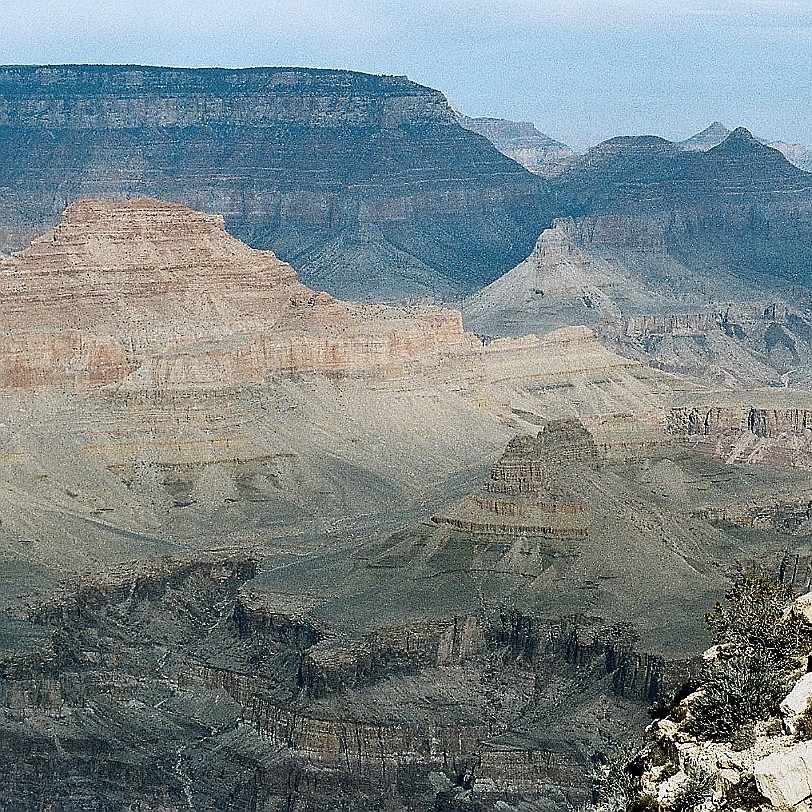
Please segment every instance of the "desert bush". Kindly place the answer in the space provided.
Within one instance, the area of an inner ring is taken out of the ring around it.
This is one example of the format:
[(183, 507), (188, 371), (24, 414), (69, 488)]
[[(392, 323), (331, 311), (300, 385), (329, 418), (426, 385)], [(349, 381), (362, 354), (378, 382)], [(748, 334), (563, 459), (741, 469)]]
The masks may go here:
[(672, 720), (678, 723), (683, 722), (687, 718), (688, 712), (687, 708), (684, 704), (680, 704), (674, 706), (670, 711), (669, 715)]
[(745, 653), (751, 651), (767, 651), (774, 655), (776, 661), (797, 656), (809, 644), (808, 633), (801, 618), (796, 612), (788, 610), (795, 596), (791, 588), (771, 579), (753, 575), (739, 575), (726, 594), (724, 602), (717, 603), (713, 611), (706, 615), (706, 620), (714, 635), (714, 642), (725, 645), (737, 653)]
[(735, 739), (744, 748), (752, 735), (741, 728), (778, 713), (778, 705), (791, 687), (791, 672), (796, 668), (798, 655), (809, 648), (808, 632), (800, 616), (790, 608), (795, 595), (792, 590), (773, 580), (755, 575), (742, 575), (736, 579), (726, 594), (725, 601), (717, 604), (714, 610), (706, 615), (706, 620), (714, 635), (714, 641), (724, 647), (722, 656), (707, 665), (702, 676), (703, 691), (691, 707), (690, 731), (699, 737), (715, 740)]
[(788, 672), (783, 663), (777, 662), (768, 652), (758, 652), (713, 664), (707, 668), (702, 692), (692, 704), (689, 730), (699, 737), (718, 741), (730, 739), (743, 726), (760, 720), (777, 711), (778, 706), (789, 690), (790, 682)]
[(619, 748), (613, 757), (596, 766), (593, 772), (593, 797), (597, 808), (606, 812), (626, 812), (637, 797), (640, 790), (640, 778), (634, 769), (634, 758), (636, 754), (636, 748), (628, 744)]
[(779, 736), (783, 734), (783, 726), (781, 718), (777, 716), (773, 716), (766, 723), (764, 730), (766, 736), (771, 737)]
[(742, 751), (751, 748), (756, 742), (756, 735), (755, 726), (752, 722), (748, 722), (737, 729), (731, 736), (730, 741), (731, 747), (733, 751)]

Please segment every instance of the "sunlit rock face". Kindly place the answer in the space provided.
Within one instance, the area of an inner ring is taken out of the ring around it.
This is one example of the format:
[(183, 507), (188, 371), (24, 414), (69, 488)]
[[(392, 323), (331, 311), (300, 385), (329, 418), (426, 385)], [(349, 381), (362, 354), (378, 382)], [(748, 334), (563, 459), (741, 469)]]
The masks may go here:
[(257, 382), (273, 371), (329, 373), (335, 375), (390, 374), (409, 369), (437, 366), (449, 356), (478, 354), (479, 341), (463, 332), (459, 313), (432, 307), (401, 309), (339, 302), (328, 294), (315, 292), (299, 282), (293, 269), (270, 252), (255, 251), (227, 234), (221, 218), (145, 198), (120, 204), (84, 200), (69, 206), (58, 226), (25, 250), (4, 260), (0, 266), (0, 310), (5, 338), (0, 356), (0, 383), (19, 388), (55, 384), (81, 388), (124, 383), (134, 388), (162, 389), (184, 387), (212, 389)]

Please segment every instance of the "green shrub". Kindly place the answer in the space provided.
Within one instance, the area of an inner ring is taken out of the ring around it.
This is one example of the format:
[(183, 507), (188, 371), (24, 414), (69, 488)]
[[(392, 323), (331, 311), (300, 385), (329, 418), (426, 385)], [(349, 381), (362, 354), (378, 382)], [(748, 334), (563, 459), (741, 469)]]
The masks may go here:
[(743, 726), (763, 719), (776, 712), (781, 701), (789, 691), (790, 681), (784, 665), (765, 652), (757, 653), (711, 664), (706, 670), (702, 693), (695, 701), (691, 708), (692, 716), (687, 729), (699, 737), (718, 741), (728, 740)]
[(772, 716), (765, 725), (764, 733), (769, 737), (779, 736), (783, 734), (783, 726), (781, 718), (777, 716)]
[(714, 634), (714, 642), (725, 645), (740, 653), (762, 650), (772, 653), (777, 660), (794, 657), (808, 645), (808, 633), (802, 620), (796, 612), (787, 611), (795, 596), (791, 588), (785, 586), (774, 580), (754, 575), (738, 576), (726, 594), (725, 601), (717, 604), (713, 611), (706, 615), (706, 621)]
[(662, 782), (675, 775), (678, 773), (679, 769), (678, 765), (673, 761), (667, 763), (660, 772), (658, 778), (659, 781)]
[(640, 790), (640, 776), (634, 768), (634, 760), (636, 748), (629, 743), (620, 747), (613, 757), (596, 767), (593, 772), (593, 795), (599, 806), (608, 812), (626, 812), (637, 797)]
[(673, 812), (691, 812), (711, 795), (715, 782), (715, 776), (701, 768), (696, 768), (686, 778), (672, 804)]
[(735, 751), (742, 751), (751, 748), (756, 742), (755, 725), (751, 722), (743, 725), (733, 733), (730, 740), (731, 748)]
[(707, 622), (713, 632), (715, 642), (724, 646), (720, 656), (705, 667), (701, 684), (703, 692), (692, 705), (689, 729), (698, 737), (715, 740), (737, 739), (733, 745), (745, 749), (755, 732), (747, 727), (778, 712), (778, 705), (789, 690), (797, 656), (809, 647), (808, 632), (800, 616), (790, 608), (795, 596), (792, 590), (775, 581), (755, 575), (745, 575), (737, 578), (726, 594), (725, 601), (717, 604), (714, 610), (706, 615)]
[(669, 716), (674, 722), (678, 723), (683, 722), (687, 718), (688, 712), (687, 708), (684, 704), (680, 704), (673, 707), (669, 712)]

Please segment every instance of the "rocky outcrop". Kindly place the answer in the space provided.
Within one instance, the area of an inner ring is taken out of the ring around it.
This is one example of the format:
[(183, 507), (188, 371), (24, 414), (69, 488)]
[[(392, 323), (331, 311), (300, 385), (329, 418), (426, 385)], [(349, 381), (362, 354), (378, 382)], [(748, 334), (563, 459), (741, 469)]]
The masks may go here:
[(711, 616), (715, 618), (718, 644), (704, 653), (704, 669), (681, 689), (665, 714), (647, 728), (642, 749), (624, 768), (631, 777), (625, 786), (612, 779), (599, 786), (604, 806), (610, 803), (613, 793), (633, 805), (642, 804), (666, 811), (691, 806), (712, 810), (732, 808), (807, 809), (812, 791), (812, 744), (809, 740), (809, 720), (812, 673), (805, 673), (812, 631), (804, 611), (812, 596), (793, 599), (793, 593), (762, 577), (740, 578)]
[(426, 306), (404, 309), (343, 303), (301, 285), (293, 269), (268, 252), (254, 251), (227, 234), (221, 218), (145, 198), (121, 204), (85, 200), (69, 207), (58, 227), (0, 264), (0, 311), (3, 321), (4, 345), (0, 355), (0, 384), (11, 387), (64, 386), (83, 388), (125, 384), (124, 389), (160, 390), (214, 388), (257, 383), (269, 374), (315, 372), (337, 375), (389, 375), (438, 366), (451, 357), (477, 358), (478, 342), (463, 330), (459, 313)]
[(812, 674), (807, 673), (798, 680), (790, 692), (780, 704), (780, 711), (786, 728), (790, 734), (797, 734), (800, 718), (806, 710), (812, 698)]
[(148, 195), (224, 216), (229, 230), (255, 248), (270, 249), (297, 268), (306, 283), (357, 299), (392, 299), (445, 295), (468, 289), (512, 266), (526, 253), (549, 218), (543, 183), (497, 151), (487, 141), (460, 127), (442, 94), (401, 77), (299, 68), (260, 68), (244, 70), (158, 68), (134, 66), (13, 66), (0, 69), (0, 211), (0, 250), (17, 250), (58, 222), (58, 213), (75, 200), (92, 197), (117, 200)]
[(553, 177), (561, 172), (576, 159), (576, 153), (569, 147), (538, 131), (531, 122), (516, 122), (502, 119), (482, 117), (472, 118), (459, 114), (457, 118), (461, 126), (486, 138), (501, 152), (535, 174), (545, 177)]
[(803, 742), (783, 752), (769, 754), (752, 765), (757, 788), (770, 802), (775, 808), (796, 808), (799, 804), (812, 796), (812, 742)]
[[(672, 407), (667, 416), (667, 429), (672, 435), (684, 437), (697, 449), (730, 462), (764, 463), (788, 467), (808, 468), (812, 462), (812, 411), (801, 406), (798, 398), (784, 398), (786, 406), (782, 408), (763, 408), (761, 404), (749, 404), (731, 396), (720, 404)], [(776, 519), (782, 512), (779, 507)], [(774, 399), (782, 400), (779, 394)]]
[(757, 437), (772, 437), (785, 433), (804, 436), (807, 431), (812, 431), (812, 410), (800, 408), (783, 408), (767, 409), (754, 406), (721, 406), (708, 406), (678, 407), (670, 411), (667, 424), (669, 431), (674, 434), (688, 436), (716, 436), (729, 431), (740, 433), (748, 432)]
[(600, 461), (597, 447), (591, 435), (578, 420), (551, 421), (537, 436), (518, 436), (511, 441), (478, 495), (470, 497), (447, 514), (436, 515), (431, 519), (435, 524), (448, 526), (464, 533), (515, 536), (566, 538), (581, 538), (587, 536), (588, 502), (572, 488), (579, 468), (597, 469)]

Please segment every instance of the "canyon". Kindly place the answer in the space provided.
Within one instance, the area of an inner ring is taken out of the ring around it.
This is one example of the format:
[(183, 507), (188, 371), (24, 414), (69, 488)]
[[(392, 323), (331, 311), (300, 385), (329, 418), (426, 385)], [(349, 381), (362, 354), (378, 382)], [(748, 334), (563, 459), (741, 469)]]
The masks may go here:
[(482, 290), (460, 302), (467, 323), (483, 335), (539, 334), (566, 324), (586, 324), (596, 329), (609, 347), (669, 371), (698, 375), (724, 385), (808, 385), (811, 312), (806, 293), (810, 245), (808, 214), (812, 176), (790, 165), (778, 151), (762, 145), (740, 128), (711, 150), (692, 150), (652, 137), (614, 139), (593, 149), (554, 180), (570, 213), (543, 232), (527, 259)]
[(498, 152), (488, 141), (460, 127), (442, 94), (401, 77), (301, 68), (261, 68), (241, 70), (74, 65), (0, 68), (0, 251), (18, 250), (55, 225), (62, 210), (77, 199), (155, 197), (223, 216), (231, 232), (257, 249), (271, 249), (295, 266), (306, 283), (357, 299), (399, 300), (446, 297), (491, 279), (520, 260), (549, 219), (550, 209), (544, 182)]
[(467, 330), (458, 312), (439, 307), (354, 304), (304, 286), (291, 266), (228, 235), (221, 217), (142, 197), (121, 203), (86, 199), (69, 205), (54, 229), (0, 262), (0, 408), (0, 702), (0, 792), (22, 808), (139, 808), (368, 809), (557, 809), (589, 800), (592, 762), (616, 752), (643, 726), (649, 704), (666, 702), (692, 672), (706, 639), (701, 620), (737, 567), (756, 567), (800, 588), (809, 587), (810, 407), (801, 389), (737, 391), (660, 370), (606, 348), (587, 326), (560, 326), (543, 337), (483, 338)]

